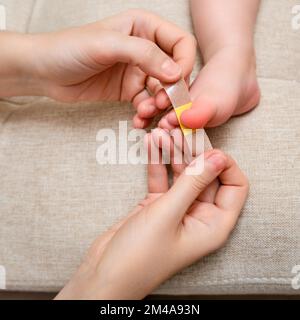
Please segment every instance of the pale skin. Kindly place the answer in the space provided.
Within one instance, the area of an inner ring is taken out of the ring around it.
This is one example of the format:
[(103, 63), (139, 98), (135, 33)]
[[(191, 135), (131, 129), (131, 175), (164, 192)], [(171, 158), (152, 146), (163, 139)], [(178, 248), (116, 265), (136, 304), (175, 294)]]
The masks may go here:
[[(256, 75), (256, 60), (254, 44), (254, 30), (260, 3), (260, 0), (190, 0), (191, 11), (196, 35), (204, 66), (190, 87), (190, 93), (193, 104), (192, 108), (182, 114), (181, 121), (186, 126), (194, 129), (216, 127), (225, 123), (232, 117), (248, 112), (257, 106), (260, 100), (260, 91)], [(134, 118), (134, 127), (143, 128), (151, 124), (153, 118), (168, 108), (170, 103), (157, 80), (151, 79), (150, 83), (156, 83), (155, 95), (136, 104), (137, 113)], [(171, 111), (160, 120), (158, 127), (171, 131), (179, 125), (175, 112)], [(204, 196), (208, 202), (213, 202), (218, 182), (214, 182), (206, 191)]]
[[(236, 223), (248, 194), (248, 183), (246, 178), (233, 160), (222, 152), (214, 150), (205, 154), (205, 170), (194, 176), (185, 175), (185, 165), (172, 165), (175, 183), (169, 188), (166, 168), (163, 164), (149, 165), (148, 172), (149, 193), (145, 200), (139, 204), (135, 210), (122, 221), (95, 241), (79, 269), (59, 295), (57, 299), (141, 299), (150, 293), (164, 281), (179, 271), (219, 248), (225, 243)], [(182, 77), (188, 78), (194, 65), (196, 43), (194, 37), (153, 14), (138, 10), (132, 10), (90, 25), (44, 34), (25, 35), (17, 33), (0, 32), (1, 49), (0, 54), (0, 97), (7, 97), (25, 95), (45, 96), (61, 101), (71, 102), (80, 101), (130, 101), (136, 106), (157, 93), (157, 81), (171, 83), (175, 82)], [(159, 129), (148, 138), (148, 145), (152, 141), (160, 151), (162, 147), (157, 136), (162, 135), (163, 140), (170, 140), (168, 133)], [(214, 192), (208, 201), (205, 195), (217, 177), (221, 183), (214, 187)], [(166, 99), (166, 95), (159, 92), (161, 99)]]
[[(190, 92), (193, 102), (193, 108), (183, 114), (181, 119), (184, 125), (191, 128), (214, 127), (221, 125), (232, 117), (249, 111), (258, 105), (260, 98), (260, 92), (256, 75), (256, 61), (253, 36), (260, 0), (191, 0), (190, 2), (195, 32), (201, 53), (204, 66), (191, 86)], [(144, 127), (150, 124), (153, 117), (169, 106), (169, 102), (158, 86), (156, 96), (146, 99), (136, 106), (137, 112), (134, 123), (136, 127)], [(174, 111), (172, 112), (161, 119), (159, 126), (170, 130), (179, 125)]]
[(0, 97), (5, 97), (25, 95), (46, 96), (61, 101), (69, 102), (82, 101), (125, 101), (136, 103), (148, 97), (147, 83), (150, 76), (155, 78), (162, 82), (176, 82), (182, 76), (186, 77), (191, 73), (194, 63), (196, 51), (196, 45), (194, 37), (173, 24), (162, 19), (158, 16), (141, 10), (131, 10), (103, 20), (83, 26), (50, 33), (36, 34), (24, 34), (5, 32), (0, 33), (1, 50), (0, 55)]
[[(124, 219), (110, 230), (102, 235), (94, 242), (82, 264), (70, 281), (55, 299), (112, 299), (116, 300), (131, 299), (141, 299), (148, 295), (162, 283), (173, 275), (223, 246), (237, 222), (239, 216), (248, 194), (248, 181), (232, 158), (217, 150), (213, 150), (206, 153), (204, 157), (204, 171), (192, 176), (186, 174), (186, 166), (172, 163), (172, 170), (175, 183), (169, 189), (167, 167), (162, 164), (148, 164), (148, 184), (149, 192), (146, 198)], [(148, 147), (152, 142), (160, 151), (165, 141), (171, 139), (168, 133), (157, 130), (147, 137)], [(211, 182), (219, 177), (220, 185), (217, 191), (214, 204), (203, 201), (202, 194)], [(171, 150), (175, 149), (171, 140)]]

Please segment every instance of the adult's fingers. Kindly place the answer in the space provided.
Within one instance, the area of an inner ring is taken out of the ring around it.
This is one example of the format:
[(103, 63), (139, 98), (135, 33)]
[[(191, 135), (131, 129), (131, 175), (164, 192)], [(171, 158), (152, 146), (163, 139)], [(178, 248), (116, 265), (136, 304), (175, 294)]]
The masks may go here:
[(167, 192), (169, 188), (168, 181), (168, 175), (166, 166), (163, 163), (161, 150), (157, 146), (153, 140), (152, 134), (147, 134), (145, 137), (145, 145), (148, 152), (148, 193), (163, 193)]
[[(218, 179), (215, 179), (199, 196), (196, 200), (203, 202), (214, 203), (215, 197), (219, 187), (219, 183)], [(183, 136), (181, 129), (178, 128), (172, 131), (174, 137), (178, 136), (177, 137), (176, 139), (173, 139), (177, 142), (181, 142), (180, 147), (183, 148), (183, 147), (188, 148), (188, 146), (186, 146), (186, 141)], [(200, 155), (203, 151), (202, 149), (200, 154), (199, 153), (195, 155), (196, 157)]]
[(144, 37), (152, 41), (155, 41), (160, 48), (169, 55), (171, 55), (174, 61), (181, 66), (184, 77), (188, 76), (192, 71), (194, 65), (196, 54), (196, 41), (194, 36), (168, 21), (155, 14), (141, 10), (133, 10), (128, 14), (132, 14), (134, 27), (132, 28), (133, 34), (139, 37)]
[(186, 167), (186, 164), (184, 160), (183, 147), (183, 143), (184, 143), (182, 135), (179, 135), (181, 129), (176, 129), (169, 133), (164, 130), (158, 128), (154, 130), (153, 129), (152, 134), (153, 140), (157, 147), (162, 150), (162, 154), (166, 156), (166, 160), (171, 164), (173, 176), (173, 181), (175, 182), (180, 174), (183, 172)]
[(157, 115), (159, 114), (159, 110), (157, 109), (155, 105), (155, 101), (154, 97), (149, 97), (141, 102), (137, 107), (137, 113), (139, 116), (140, 117), (146, 119), (152, 119)]
[[(226, 166), (227, 162), (227, 157), (220, 151), (213, 150), (204, 155), (204, 159), (198, 158), (193, 162), (177, 180), (171, 189), (158, 200), (161, 212), (165, 211), (165, 215), (169, 215), (173, 222), (178, 223), (184, 216), (189, 208), (197, 198), (220, 174)], [(203, 167), (199, 162), (205, 162)], [(194, 165), (198, 163), (198, 167)], [(198, 174), (196, 174), (196, 170), (198, 170)]]
[(101, 21), (101, 26), (103, 26), (109, 30), (113, 30), (119, 33), (123, 33), (125, 35), (134, 36), (146, 39), (156, 43), (161, 49), (173, 58), (173, 60), (181, 66), (183, 75), (185, 77), (189, 75), (192, 71), (195, 60), (197, 43), (194, 36), (168, 21), (153, 13), (139, 9), (132, 9)]
[(133, 36), (129, 36), (116, 32), (112, 32), (106, 41), (107, 55), (110, 55), (110, 63), (119, 63), (117, 62), (127, 63), (131, 65), (137, 66), (149, 76), (151, 76), (163, 82), (171, 83), (179, 80), (182, 75), (182, 69), (179, 64), (175, 63), (173, 59), (168, 56), (157, 44), (149, 40)]
[(232, 212), (237, 218), (242, 209), (248, 196), (249, 186), (248, 180), (236, 163), (230, 156), (228, 158), (225, 170), (220, 174), (219, 178), (221, 185), (218, 192), (216, 196), (215, 204), (221, 209)]

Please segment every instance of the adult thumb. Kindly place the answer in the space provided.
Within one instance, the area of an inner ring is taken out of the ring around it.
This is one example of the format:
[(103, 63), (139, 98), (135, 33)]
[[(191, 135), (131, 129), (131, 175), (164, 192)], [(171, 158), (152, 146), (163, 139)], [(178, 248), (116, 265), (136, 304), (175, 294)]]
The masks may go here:
[(118, 34), (117, 45), (114, 46), (114, 56), (117, 61), (137, 66), (149, 76), (151, 76), (163, 82), (174, 82), (180, 79), (182, 72), (181, 67), (158, 46), (153, 42), (149, 40), (137, 37)]
[(177, 180), (173, 187), (159, 200), (163, 202), (161, 204), (166, 210), (166, 214), (169, 214), (174, 221), (181, 220), (184, 216), (189, 208), (202, 192), (219, 176), (226, 167), (228, 159), (221, 151), (214, 150), (204, 154), (204, 160), (203, 155), (194, 161)]

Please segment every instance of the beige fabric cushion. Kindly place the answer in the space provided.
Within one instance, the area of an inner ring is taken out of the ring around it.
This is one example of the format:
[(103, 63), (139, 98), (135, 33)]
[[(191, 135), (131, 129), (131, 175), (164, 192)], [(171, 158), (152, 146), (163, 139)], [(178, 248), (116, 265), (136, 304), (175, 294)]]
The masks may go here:
[[(0, 102), (0, 265), (6, 266), (7, 278), (7, 288), (11, 290), (56, 291), (61, 288), (79, 264), (84, 253), (93, 240), (132, 208), (146, 191), (145, 167), (141, 166), (99, 166), (95, 157), (97, 146), (96, 135), (99, 130), (108, 126), (117, 129), (119, 120), (131, 120), (133, 113), (131, 106), (115, 104), (90, 104), (70, 105), (54, 102), (44, 98), (25, 99), (19, 98)], [(258, 71), (263, 95), (261, 106), (247, 115), (233, 119), (226, 125), (209, 131), (213, 144), (234, 156), (250, 178), (251, 194), (238, 226), (225, 248), (181, 273), (163, 285), (157, 293), (169, 294), (300, 293), (293, 290), (291, 284), (293, 266), (300, 263), (300, 173), (299, 130), (300, 116), (299, 110), (300, 96), (300, 33), (291, 29), (291, 7), (295, 4), (293, 0), (279, 1), (265, 0), (262, 5), (256, 36), (258, 52)], [(2, 0), (7, 10), (8, 29), (27, 32), (49, 31), (72, 25), (78, 25), (95, 20), (130, 7), (141, 7), (154, 10), (187, 29), (191, 30), (188, 1), (180, 0), (169, 4), (165, 1), (113, 0), (109, 2), (97, 0), (34, 1)]]

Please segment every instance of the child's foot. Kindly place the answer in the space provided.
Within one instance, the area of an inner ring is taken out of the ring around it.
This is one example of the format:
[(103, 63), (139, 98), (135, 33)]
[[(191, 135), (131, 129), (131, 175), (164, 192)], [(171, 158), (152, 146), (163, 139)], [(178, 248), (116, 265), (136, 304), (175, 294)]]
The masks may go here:
[[(183, 114), (181, 119), (184, 125), (191, 128), (215, 127), (224, 123), (233, 116), (239, 115), (249, 111), (258, 105), (260, 98), (260, 92), (256, 76), (256, 71), (255, 54), (249, 54), (249, 49), (243, 49), (235, 47), (228, 47), (219, 51), (209, 60), (201, 71), (191, 87), (191, 97), (194, 102), (192, 109), (187, 111)], [(171, 112), (160, 120), (159, 127), (170, 129), (178, 125), (178, 123), (175, 112)], [(160, 104), (164, 104), (160, 100), (158, 95), (157, 100), (158, 109), (161, 109)]]

